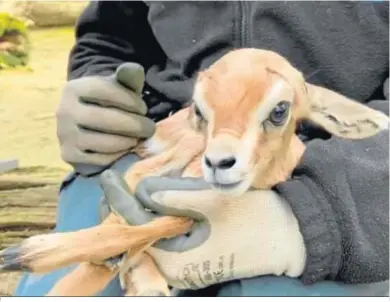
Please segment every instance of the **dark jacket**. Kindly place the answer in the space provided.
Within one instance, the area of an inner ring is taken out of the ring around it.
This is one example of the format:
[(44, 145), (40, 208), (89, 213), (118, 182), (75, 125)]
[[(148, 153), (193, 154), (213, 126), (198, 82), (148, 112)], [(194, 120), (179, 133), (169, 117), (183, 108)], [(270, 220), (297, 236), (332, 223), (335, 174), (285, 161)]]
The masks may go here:
[[(69, 67), (69, 79), (90, 75), (107, 75), (112, 73), (120, 63), (129, 61), (141, 63), (147, 71), (147, 85), (145, 89), (151, 91), (145, 98), (149, 108), (149, 116), (157, 120), (176, 110), (190, 98), (195, 74), (200, 69), (206, 68), (228, 51), (242, 47), (254, 47), (274, 50), (285, 56), (314, 84), (322, 85), (388, 114), (388, 100), (369, 102), (374, 98), (385, 99), (382, 92), (385, 79), (389, 77), (389, 27), (388, 2), (324, 2), (320, 1), (302, 2), (291, 1), (275, 2), (256, 1), (250, 2), (226, 1), (178, 2), (142, 2), (132, 1), (112, 2), (92, 1), (80, 18), (77, 25), (77, 41), (72, 51)], [(308, 283), (323, 279), (341, 280), (347, 282), (373, 282), (387, 280), (389, 275), (389, 213), (388, 130), (371, 138), (355, 141), (323, 135), (319, 130), (306, 125), (300, 128), (308, 146), (301, 163), (295, 171), (292, 179), (274, 187), (290, 203), (299, 221), (308, 251), (307, 265), (301, 280)]]

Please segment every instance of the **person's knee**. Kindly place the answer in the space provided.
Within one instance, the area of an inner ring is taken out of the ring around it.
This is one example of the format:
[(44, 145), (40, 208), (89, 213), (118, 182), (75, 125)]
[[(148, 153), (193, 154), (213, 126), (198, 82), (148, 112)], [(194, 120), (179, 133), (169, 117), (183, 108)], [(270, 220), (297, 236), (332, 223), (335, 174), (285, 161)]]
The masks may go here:
[(263, 276), (260, 277), (229, 282), (222, 285), (218, 291), (217, 296), (360, 296), (364, 295), (371, 296), (386, 296), (386, 292), (388, 292), (388, 283), (364, 284), (347, 285), (342, 283), (330, 281), (324, 281), (318, 282), (312, 285), (305, 285), (300, 280), (286, 277), (270, 276)]
[[(75, 266), (63, 268), (50, 273), (44, 275), (25, 273), (20, 280), (18, 285), (13, 294), (13, 296), (45, 296), (53, 287), (57, 282), (72, 270)], [(120, 278), (116, 277), (106, 286), (104, 290), (94, 296), (122, 296), (123, 291), (120, 285), (119, 279)]]

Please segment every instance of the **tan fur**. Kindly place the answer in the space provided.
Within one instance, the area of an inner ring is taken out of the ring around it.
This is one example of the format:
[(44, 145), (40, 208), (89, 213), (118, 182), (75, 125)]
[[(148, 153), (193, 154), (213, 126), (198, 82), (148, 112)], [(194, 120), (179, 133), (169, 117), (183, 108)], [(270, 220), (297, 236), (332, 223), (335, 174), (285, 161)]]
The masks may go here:
[[(323, 127), (332, 134), (348, 138), (365, 138), (388, 128), (389, 118), (383, 114), (368, 108), (334, 92), (305, 82), (303, 76), (283, 57), (273, 52), (259, 49), (240, 49), (228, 53), (206, 70), (199, 73), (193, 95), (193, 104), (157, 124), (157, 131), (153, 137), (137, 146), (133, 151), (143, 159), (126, 172), (125, 178), (132, 191), (143, 178), (152, 175), (165, 175), (177, 169), (183, 176), (203, 177), (202, 160), (204, 153), (223, 153), (235, 155), (239, 162), (231, 175), (242, 177), (245, 184), (238, 189), (239, 194), (244, 193), (249, 187), (267, 189), (287, 179), (304, 154), (305, 147), (295, 134), (296, 124), (305, 118)], [(77, 232), (45, 235), (51, 249), (46, 249), (44, 258), (33, 252), (45, 249), (21, 243), (30, 257), (28, 264), (35, 271), (51, 269), (73, 262), (91, 261), (98, 262), (126, 251), (127, 255), (122, 265), (122, 279), (127, 290), (126, 295), (138, 295), (159, 291), (168, 295), (167, 285), (154, 262), (147, 254), (147, 248), (157, 240), (186, 232), (190, 225), (189, 221), (172, 217), (161, 218), (143, 226), (136, 227), (127, 225), (113, 213), (101, 225)], [(92, 295), (103, 288), (117, 272), (89, 263), (84, 263), (59, 282), (50, 294), (57, 293), (64, 295)], [(291, 112), (284, 126), (273, 126), (268, 121), (268, 114), (281, 99), (291, 103)], [(52, 255), (48, 252), (58, 251), (59, 247), (66, 249), (67, 255), (60, 253)], [(195, 104), (205, 117), (200, 119), (195, 113)], [(90, 280), (91, 286), (80, 286), (81, 280)], [(53, 238), (59, 238), (57, 245), (53, 243)]]
[(155, 220), (148, 224), (137, 226), (130, 226), (121, 220), (114, 214), (110, 214), (104, 222), (98, 226), (73, 232), (34, 236), (24, 241), (21, 246), (21, 257), (17, 260), (21, 261), (33, 271), (39, 273), (43, 273), (78, 262), (90, 261), (98, 263), (114, 255), (117, 255), (127, 251), (130, 256), (134, 255), (147, 247), (152, 243), (162, 238), (169, 238), (186, 232), (190, 228), (192, 223), (190, 219), (178, 217), (163, 217)]
[(154, 295), (157, 291), (166, 296), (170, 295), (169, 289), (165, 279), (160, 273), (155, 263), (151, 257), (146, 253), (142, 253), (133, 266), (131, 266), (131, 271), (125, 275), (126, 289), (125, 296), (147, 296)]
[[(153, 137), (149, 139), (145, 142), (138, 145), (133, 151), (141, 157), (145, 159), (134, 165), (131, 170), (126, 172), (125, 179), (130, 188), (134, 191), (140, 180), (148, 176), (159, 176), (168, 174), (173, 171), (177, 171), (181, 172), (203, 151), (205, 143), (204, 137), (195, 131), (188, 122), (190, 112), (190, 108), (185, 108), (172, 115), (168, 118), (157, 123), (156, 132)], [(156, 148), (160, 152), (154, 152)]]
[(116, 272), (111, 271), (107, 268), (105, 266), (92, 264), (94, 263), (85, 262), (77, 266), (74, 271), (64, 277), (57, 282), (52, 289), (48, 292), (46, 296), (91, 296), (102, 291), (112, 279), (116, 276)]

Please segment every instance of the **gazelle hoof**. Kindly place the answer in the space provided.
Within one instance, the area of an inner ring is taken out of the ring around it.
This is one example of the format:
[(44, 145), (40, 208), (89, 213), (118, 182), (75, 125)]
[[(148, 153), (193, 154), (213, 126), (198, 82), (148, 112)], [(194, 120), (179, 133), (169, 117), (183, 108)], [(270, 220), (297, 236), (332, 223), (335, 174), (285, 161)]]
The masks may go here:
[(21, 256), (21, 247), (19, 246), (13, 246), (15, 247), (10, 247), (5, 249), (0, 252), (0, 273), (4, 272), (19, 271), (31, 271), (23, 262)]

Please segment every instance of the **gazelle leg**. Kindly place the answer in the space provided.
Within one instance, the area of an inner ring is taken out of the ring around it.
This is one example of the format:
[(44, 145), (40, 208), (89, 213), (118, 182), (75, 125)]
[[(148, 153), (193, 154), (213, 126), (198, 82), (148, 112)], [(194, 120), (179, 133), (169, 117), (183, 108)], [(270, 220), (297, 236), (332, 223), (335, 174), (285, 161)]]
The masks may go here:
[(97, 265), (90, 263), (82, 263), (75, 268), (75, 269), (60, 280), (55, 285), (49, 292), (46, 296), (94, 296), (105, 288), (110, 281), (114, 278), (117, 273), (116, 271), (111, 271), (106, 267), (102, 265)]
[(126, 291), (124, 296), (170, 296), (170, 293), (167, 282), (160, 272), (153, 259), (145, 252), (137, 256), (137, 260), (131, 268), (127, 270), (124, 276), (124, 280)]
[[(136, 253), (152, 242), (160, 239), (174, 236), (185, 232), (192, 226), (192, 221), (187, 218), (165, 216), (157, 219), (143, 225), (135, 226), (131, 226), (121, 222), (115, 223), (108, 223), (109, 221), (98, 226), (91, 228), (68, 233), (60, 233), (34, 236), (22, 242), (20, 246), (11, 248), (4, 250), (0, 256), (3, 260), (2, 269), (5, 271), (16, 271), (27, 270), (40, 273), (47, 272), (57, 268), (68, 266), (74, 263), (85, 262), (99, 262), (127, 251), (132, 250)], [(117, 219), (113, 214), (113, 220)]]
[(179, 155), (180, 150), (173, 148), (169, 150), (162, 153), (143, 160), (137, 163), (126, 173), (125, 178), (126, 183), (129, 185), (130, 189), (134, 192), (137, 185), (141, 179), (150, 176), (159, 176), (167, 174), (173, 171), (180, 170), (184, 168), (188, 163), (191, 159), (190, 155), (188, 156), (183, 154)]
[(193, 158), (190, 163), (186, 166), (182, 174), (182, 177), (202, 177), (203, 173), (202, 175), (201, 161), (202, 155), (200, 154)]
[[(19, 244), (6, 249), (0, 252), (0, 271), (16, 271), (25, 270), (39, 273), (43, 273), (78, 262), (88, 261), (88, 257), (91, 255), (98, 257), (100, 252), (103, 256), (110, 251), (103, 246), (108, 244), (106, 239), (112, 238), (112, 235), (120, 235), (131, 227), (124, 224), (120, 221), (119, 217), (114, 214), (110, 214), (104, 222), (97, 226), (72, 232), (44, 234), (34, 236), (24, 240)], [(111, 246), (115, 249), (119, 246), (113, 241)]]

